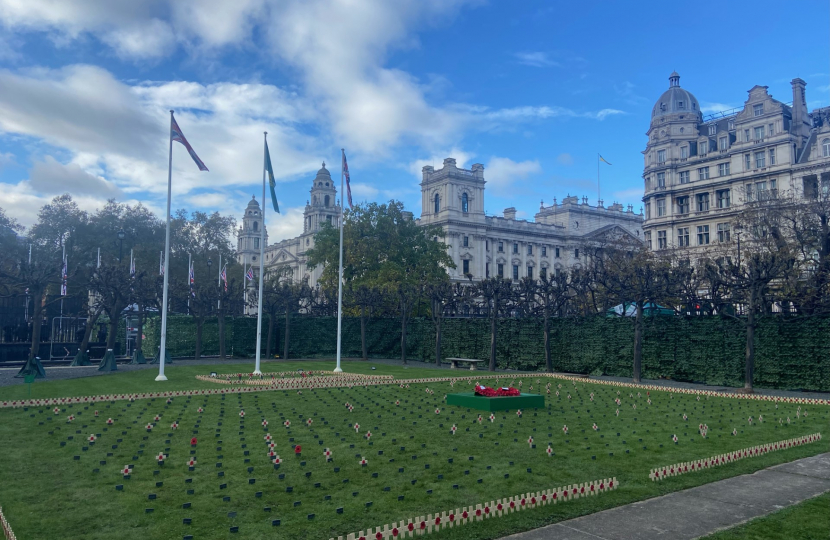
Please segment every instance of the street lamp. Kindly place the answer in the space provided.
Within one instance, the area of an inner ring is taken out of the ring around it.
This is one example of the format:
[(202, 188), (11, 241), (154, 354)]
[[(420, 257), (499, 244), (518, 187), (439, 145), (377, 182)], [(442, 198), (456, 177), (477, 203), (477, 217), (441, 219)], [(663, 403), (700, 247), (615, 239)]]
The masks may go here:
[(122, 260), (123, 250), (123, 241), (126, 235), (126, 234), (122, 227), (117, 233), (117, 237), (119, 241), (119, 262), (120, 264)]
[(212, 264), (212, 259), (209, 257), (207, 261), (208, 271), (208, 276), (211, 276), (210, 271)]

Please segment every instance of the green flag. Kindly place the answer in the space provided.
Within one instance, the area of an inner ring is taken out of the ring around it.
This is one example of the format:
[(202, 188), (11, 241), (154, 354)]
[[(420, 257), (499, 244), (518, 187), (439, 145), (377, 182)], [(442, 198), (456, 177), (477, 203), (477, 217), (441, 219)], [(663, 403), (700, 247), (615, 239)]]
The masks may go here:
[(275, 182), (270, 156), (266, 140), (265, 147), (265, 168), (268, 175), (271, 196), (274, 209), (275, 213), (280, 213), (277, 199), (275, 191)]

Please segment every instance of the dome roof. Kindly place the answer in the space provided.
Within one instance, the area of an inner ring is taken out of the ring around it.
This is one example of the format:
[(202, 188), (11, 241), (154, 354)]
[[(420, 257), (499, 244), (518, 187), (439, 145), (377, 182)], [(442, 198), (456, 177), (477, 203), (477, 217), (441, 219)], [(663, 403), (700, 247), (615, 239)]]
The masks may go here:
[(331, 176), (330, 172), (326, 169), (325, 164), (325, 162), (322, 163), (322, 168), (317, 172), (315, 180), (316, 179), (320, 179), (324, 178), (328, 180), (331, 180)]
[(247, 206), (247, 209), (259, 209), (260, 207), (258, 202), (256, 201), (255, 196), (252, 196), (252, 198), (249, 202)]
[(680, 75), (675, 71), (669, 77), (670, 85), (668, 89), (662, 94), (653, 107), (652, 116), (652, 121), (660, 117), (680, 113), (689, 113), (699, 117), (701, 116), (699, 101), (688, 91), (680, 87), (679, 82)]

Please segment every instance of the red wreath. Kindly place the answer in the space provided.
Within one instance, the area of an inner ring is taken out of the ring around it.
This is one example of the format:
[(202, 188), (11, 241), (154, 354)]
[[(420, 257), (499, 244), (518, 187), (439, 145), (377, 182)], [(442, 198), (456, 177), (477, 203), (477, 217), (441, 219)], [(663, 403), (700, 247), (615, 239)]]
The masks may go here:
[(494, 389), (490, 387), (476, 386), (475, 389), (475, 394), (486, 397), (495, 397), (518, 396), (520, 395), (520, 391), (513, 387), (505, 387)]

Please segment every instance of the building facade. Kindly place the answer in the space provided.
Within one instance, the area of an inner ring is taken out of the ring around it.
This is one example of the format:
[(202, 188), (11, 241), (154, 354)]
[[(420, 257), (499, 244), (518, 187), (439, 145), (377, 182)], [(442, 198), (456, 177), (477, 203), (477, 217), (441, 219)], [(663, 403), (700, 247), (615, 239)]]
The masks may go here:
[(533, 221), (516, 219), (516, 208), (504, 209), (503, 216), (486, 215), (484, 209), (485, 182), (483, 165), (475, 164), (468, 170), (457, 167), (455, 158), (447, 158), (439, 171), (430, 166), (422, 167), (422, 212), (418, 223), (422, 225), (438, 225), (444, 230), (446, 243), (456, 268), (447, 270), (453, 280), (477, 280), (497, 276), (516, 280), (526, 277), (536, 278), (585, 264), (585, 246), (622, 233), (642, 242), (642, 215), (635, 214), (630, 206), (625, 211), (622, 205), (616, 203), (606, 208), (599, 202), (598, 206), (589, 206), (586, 197), (567, 196), (560, 204), (541, 206)]
[(748, 97), (743, 107), (704, 118), (694, 95), (680, 86), (678, 73), (674, 72), (669, 76), (669, 87), (656, 102), (652, 112), (644, 158), (644, 199), (645, 219), (643, 228), (646, 245), (655, 250), (679, 248), (701, 252), (713, 243), (732, 241), (732, 221), (744, 204), (777, 197), (784, 193), (800, 196), (810, 196), (830, 184), (830, 107), (807, 111), (805, 81), (799, 78), (791, 80), (793, 100), (790, 105), (774, 99), (765, 86), (755, 86), (748, 91)]

